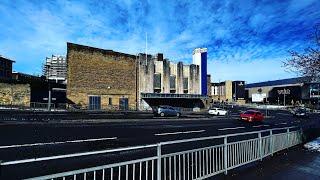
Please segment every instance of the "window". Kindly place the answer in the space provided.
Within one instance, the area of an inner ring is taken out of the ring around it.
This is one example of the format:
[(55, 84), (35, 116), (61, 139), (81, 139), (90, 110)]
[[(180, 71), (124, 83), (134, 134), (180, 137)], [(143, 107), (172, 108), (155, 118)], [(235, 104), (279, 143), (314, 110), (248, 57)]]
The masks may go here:
[(110, 96), (108, 104), (111, 105), (112, 105), (112, 98)]
[(97, 110), (101, 109), (101, 97), (99, 96), (89, 96), (89, 109), (92, 110)]
[(154, 80), (153, 85), (154, 83), (154, 89), (161, 89), (161, 74), (154, 74)]
[(188, 78), (183, 78), (183, 88), (184, 90), (188, 90)]
[(128, 98), (120, 98), (119, 101), (119, 109), (122, 110), (128, 110), (129, 108), (128, 102)]
[(175, 75), (171, 75), (170, 78), (170, 89), (176, 89), (176, 76)]

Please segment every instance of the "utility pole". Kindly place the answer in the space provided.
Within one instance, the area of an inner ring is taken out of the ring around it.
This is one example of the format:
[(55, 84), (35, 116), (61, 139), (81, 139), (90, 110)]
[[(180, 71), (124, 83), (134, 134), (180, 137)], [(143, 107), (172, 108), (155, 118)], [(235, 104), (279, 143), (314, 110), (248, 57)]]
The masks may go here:
[(237, 82), (235, 80), (235, 101), (237, 101)]
[(219, 97), (219, 105), (221, 101), (220, 91), (221, 93), (221, 83), (219, 78), (219, 82), (218, 87), (219, 87), (218, 91), (219, 95), (218, 93)]
[(317, 109), (319, 109), (319, 105), (320, 93), (320, 84), (318, 82), (318, 105)]
[(266, 109), (266, 116), (268, 116), (268, 106), (267, 108), (268, 100), (268, 95), (266, 95), (266, 101), (265, 105)]
[(48, 111), (51, 111), (51, 89), (49, 77), (50, 77), (49, 74), (50, 70), (49, 72), (49, 67), (51, 66), (47, 65), (46, 66), (47, 72), (46, 77), (47, 75), (48, 89), (48, 106), (47, 104)]
[(285, 97), (285, 93), (286, 95), (285, 87), (283, 92), (284, 98), (284, 106), (286, 106)]

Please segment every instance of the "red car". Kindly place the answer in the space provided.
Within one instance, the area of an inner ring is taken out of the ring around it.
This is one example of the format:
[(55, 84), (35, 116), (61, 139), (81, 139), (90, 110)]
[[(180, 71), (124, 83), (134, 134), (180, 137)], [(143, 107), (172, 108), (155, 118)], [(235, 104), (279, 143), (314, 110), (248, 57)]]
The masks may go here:
[(250, 122), (257, 121), (261, 121), (259, 122), (263, 121), (264, 117), (264, 114), (258, 111), (254, 110), (249, 110), (245, 111), (246, 112), (240, 114), (241, 121), (242, 120)]

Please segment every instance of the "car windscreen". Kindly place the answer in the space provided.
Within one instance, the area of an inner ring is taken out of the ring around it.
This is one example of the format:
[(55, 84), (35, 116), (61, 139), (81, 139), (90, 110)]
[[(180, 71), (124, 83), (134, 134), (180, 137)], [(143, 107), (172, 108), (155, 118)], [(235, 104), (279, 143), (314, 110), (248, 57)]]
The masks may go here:
[(243, 113), (245, 114), (254, 115), (254, 112), (250, 111), (246, 111), (246, 112)]

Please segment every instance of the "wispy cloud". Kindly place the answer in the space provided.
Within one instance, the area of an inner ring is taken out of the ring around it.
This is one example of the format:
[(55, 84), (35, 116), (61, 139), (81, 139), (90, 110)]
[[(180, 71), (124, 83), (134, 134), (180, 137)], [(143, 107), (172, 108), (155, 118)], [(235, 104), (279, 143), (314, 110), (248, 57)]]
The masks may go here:
[[(1, 0), (0, 5), (0, 54), (11, 57), (18, 62), (14, 66), (16, 70), (31, 73), (35, 71), (40, 72), (41, 64), (46, 56), (53, 54), (66, 54), (66, 41), (68, 41), (135, 54), (136, 53), (145, 51), (145, 34), (148, 33), (148, 52), (153, 53), (162, 52), (171, 60), (191, 63), (192, 50), (197, 47), (207, 47), (209, 51), (209, 72), (213, 74), (213, 79), (242, 79), (252, 82), (269, 79), (276, 79), (293, 75), (285, 72), (281, 65), (280, 61), (288, 57), (287, 51), (291, 49), (301, 50), (310, 45), (310, 35), (314, 25), (320, 21), (320, 2), (316, 0), (256, 1), (227, 0), (223, 1), (211, 1), (195, 0), (187, 2), (166, 0), (152, 1), (142, 0), (78, 1), (65, 0), (49, 1), (35, 0), (31, 1), (17, 0)], [(272, 74), (268, 70), (273, 69)]]

